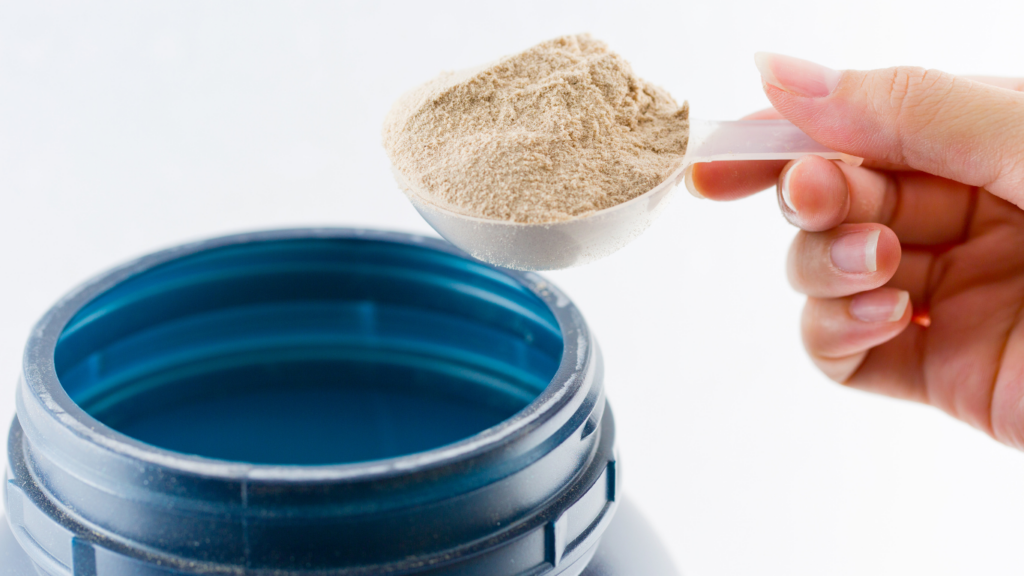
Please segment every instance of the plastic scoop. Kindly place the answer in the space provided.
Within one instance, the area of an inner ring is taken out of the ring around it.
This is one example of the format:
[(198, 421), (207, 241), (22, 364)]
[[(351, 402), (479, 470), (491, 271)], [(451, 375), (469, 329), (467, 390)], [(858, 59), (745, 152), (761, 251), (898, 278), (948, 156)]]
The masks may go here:
[(836, 152), (816, 142), (787, 120), (691, 121), (687, 151), (680, 164), (666, 180), (651, 190), (629, 201), (567, 220), (549, 223), (522, 223), (478, 218), (457, 213), (432, 202), (428, 194), (411, 188), (396, 170), (396, 178), (418, 212), (445, 239), (476, 258), (495, 265), (518, 270), (553, 270), (582, 265), (612, 254), (643, 233), (663, 209), (672, 190), (682, 181), (693, 164), (726, 160), (787, 160), (813, 154), (828, 159), (841, 159), (857, 166), (861, 159)]

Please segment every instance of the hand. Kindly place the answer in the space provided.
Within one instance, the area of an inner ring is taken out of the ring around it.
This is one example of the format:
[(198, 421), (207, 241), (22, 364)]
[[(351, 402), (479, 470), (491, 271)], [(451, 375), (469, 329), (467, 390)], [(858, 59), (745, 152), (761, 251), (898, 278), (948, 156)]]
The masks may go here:
[(915, 68), (840, 72), (782, 55), (758, 54), (757, 62), (772, 109), (752, 118), (787, 118), (816, 140), (836, 150), (866, 159), (860, 168), (811, 156), (790, 162), (726, 162), (695, 165), (691, 185), (704, 197), (720, 200), (742, 198), (775, 183), (783, 216), (800, 229), (789, 252), (788, 269), (791, 285), (808, 296), (802, 319), (803, 340), (811, 359), (830, 378), (853, 387), (929, 403), (1019, 449), (1024, 449), (1024, 92), (1024, 81), (992, 78), (968, 78)]

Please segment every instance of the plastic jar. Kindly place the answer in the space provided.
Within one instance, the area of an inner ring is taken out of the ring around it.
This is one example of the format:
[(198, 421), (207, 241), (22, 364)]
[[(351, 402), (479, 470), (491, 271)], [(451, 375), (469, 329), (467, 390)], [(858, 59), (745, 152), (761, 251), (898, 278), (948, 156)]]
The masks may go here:
[(538, 275), (497, 269), (472, 260), (442, 241), (395, 233), (341, 229), (269, 231), (215, 239), (158, 252), (101, 275), (68, 294), (41, 319), (28, 340), (17, 395), (17, 416), (9, 432), (5, 506), (10, 527), (0, 526), (0, 566), (19, 576), (29, 569), (54, 576), (143, 576), (199, 574), (309, 575), (450, 574), (487, 576), (565, 574), (669, 576), (675, 574), (643, 520), (622, 499), (612, 416), (604, 396), (601, 353), (575, 305)]

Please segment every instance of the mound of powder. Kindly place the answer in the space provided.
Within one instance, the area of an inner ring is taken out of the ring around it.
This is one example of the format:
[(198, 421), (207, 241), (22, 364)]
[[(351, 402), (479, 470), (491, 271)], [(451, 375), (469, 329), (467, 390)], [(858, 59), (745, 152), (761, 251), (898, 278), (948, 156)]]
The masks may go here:
[(386, 116), (383, 132), (384, 146), (397, 172), (409, 187), (428, 195), (432, 202), (456, 212), (483, 218), (529, 223), (557, 222), (607, 208), (641, 195), (666, 179), (680, 163), (688, 142), (688, 105), (679, 106), (667, 92), (636, 77), (627, 61), (588, 35), (559, 37), (480, 68), (444, 74), (403, 96)]

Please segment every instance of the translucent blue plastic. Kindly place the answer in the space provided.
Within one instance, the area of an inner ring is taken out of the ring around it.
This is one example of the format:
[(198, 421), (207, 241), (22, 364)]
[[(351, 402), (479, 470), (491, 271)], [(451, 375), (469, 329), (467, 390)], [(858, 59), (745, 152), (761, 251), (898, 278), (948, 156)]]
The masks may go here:
[(541, 299), (503, 274), (466, 259), (415, 245), (346, 240), (285, 240), (211, 250), (156, 267), (120, 283), (82, 308), (63, 330), (55, 350), (56, 372), (68, 395), (90, 415), (119, 432), (158, 447), (211, 458), (265, 464), (310, 465), (368, 461), (418, 452), (456, 442), (504, 421), (533, 401), (555, 376), (563, 345), (557, 322)]

